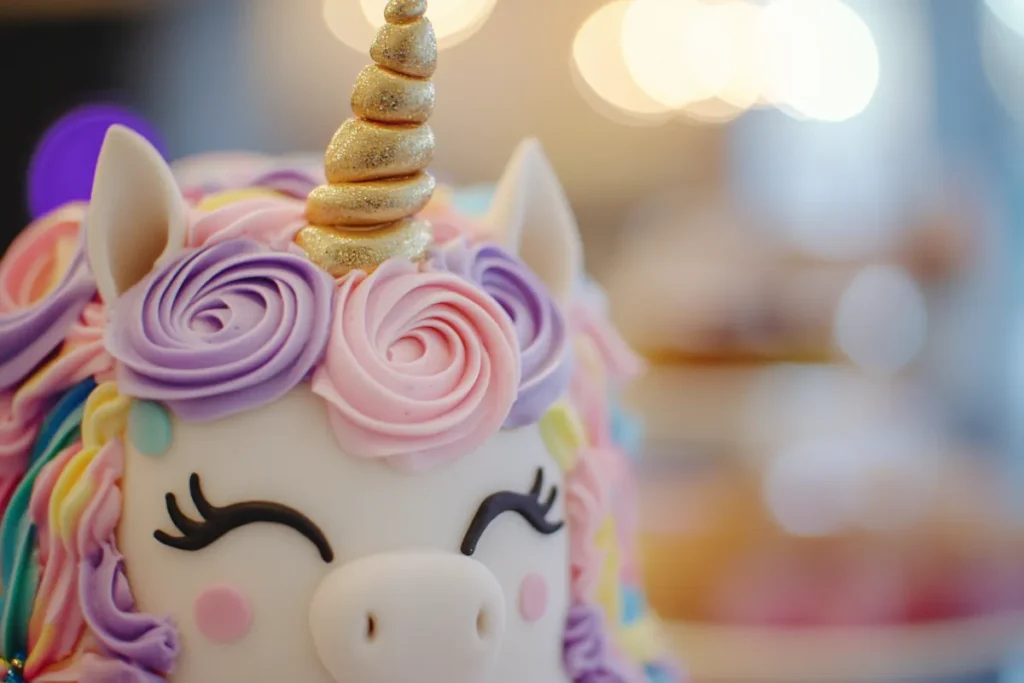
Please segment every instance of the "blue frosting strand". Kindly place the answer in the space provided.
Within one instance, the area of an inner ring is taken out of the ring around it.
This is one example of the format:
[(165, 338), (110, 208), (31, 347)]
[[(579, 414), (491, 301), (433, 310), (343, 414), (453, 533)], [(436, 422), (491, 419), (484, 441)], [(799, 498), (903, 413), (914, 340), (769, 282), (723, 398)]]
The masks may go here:
[(628, 454), (635, 457), (640, 453), (643, 441), (644, 423), (636, 415), (625, 410), (620, 403), (617, 393), (613, 392), (609, 398), (610, 412), (610, 428), (613, 441)]
[(629, 626), (639, 621), (644, 616), (646, 608), (646, 603), (644, 595), (641, 591), (631, 586), (623, 586), (622, 593), (622, 608), (621, 617), (623, 626)]
[(36, 461), (49, 445), (55, 432), (61, 427), (68, 415), (79, 409), (85, 402), (93, 390), (97, 387), (97, 383), (90, 378), (69, 389), (49, 413), (45, 416), (31, 454), (30, 462)]
[(647, 664), (644, 668), (649, 683), (681, 683), (684, 679), (680, 672), (669, 667), (659, 664)]
[(28, 625), (39, 579), (38, 550), (35, 540), (36, 529), (29, 515), (29, 503), (36, 478), (47, 463), (80, 438), (80, 430), (86, 400), (97, 384), (89, 378), (69, 390), (45, 417), (32, 451), (28, 470), (16, 489), (0, 523), (0, 583), (4, 591), (0, 602), (0, 655), (10, 660), (13, 653), (23, 653), (27, 649)]

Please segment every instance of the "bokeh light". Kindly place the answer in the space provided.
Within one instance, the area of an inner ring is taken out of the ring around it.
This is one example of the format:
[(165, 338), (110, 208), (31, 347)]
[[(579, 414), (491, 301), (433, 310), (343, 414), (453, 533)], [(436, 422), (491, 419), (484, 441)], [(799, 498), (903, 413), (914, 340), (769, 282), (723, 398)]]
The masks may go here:
[(782, 449), (768, 464), (763, 486), (765, 504), (776, 523), (788, 533), (800, 536), (825, 536), (839, 534), (855, 528), (879, 532), (905, 530), (920, 522), (936, 492), (936, 480), (928, 468), (937, 446), (910, 428), (877, 423), (860, 425), (858, 429), (837, 433), (831, 437), (796, 442)]
[(737, 106), (726, 100), (715, 97), (707, 100), (689, 103), (681, 111), (682, 117), (699, 123), (722, 124), (736, 119), (746, 111), (746, 107)]
[(1009, 114), (1019, 120), (1024, 120), (1024, 91), (1019, 87), (1024, 71), (1024, 5), (1003, 2), (999, 0), (988, 0), (985, 11), (980, 22), (980, 35), (983, 67), (988, 81), (997, 97)]
[(323, 17), (328, 28), (337, 39), (349, 47), (364, 53), (373, 41), (375, 34), (375, 27), (368, 22), (357, 0), (323, 0)]
[(778, 525), (792, 535), (803, 536), (827, 536), (841, 532), (852, 523), (847, 500), (848, 486), (859, 455), (842, 439), (831, 441), (815, 441), (796, 444), (780, 453), (770, 462), (763, 484), (763, 493), (766, 506)]
[(745, 0), (634, 0), (625, 8), (621, 32), (622, 50), (628, 72), (642, 92), (665, 107), (683, 112), (699, 120), (730, 120), (731, 116), (709, 116), (699, 113), (706, 103), (723, 102), (731, 106), (717, 109), (740, 113), (759, 104), (773, 104), (795, 117), (828, 121), (844, 121), (862, 112), (872, 100), (878, 86), (880, 66), (878, 49), (872, 32), (862, 18), (840, 0), (775, 0), (762, 6)]
[[(353, 49), (365, 51), (372, 41), (378, 28), (384, 24), (384, 9), (388, 0), (323, 0), (323, 14), (327, 26), (338, 39)], [(435, 31), (440, 49), (447, 49), (464, 41), (477, 32), (490, 16), (497, 0), (431, 0), (429, 17)]]
[(985, 0), (985, 4), (989, 12), (1006, 26), (1024, 38), (1024, 4), (1018, 0)]
[(628, 69), (638, 86), (653, 99), (670, 108), (680, 109), (692, 102), (708, 99), (715, 95), (714, 89), (701, 82), (692, 71), (687, 47), (688, 35), (694, 32), (693, 25), (701, 23), (706, 8), (695, 0), (633, 0), (623, 19), (621, 39), (623, 52)]
[(604, 102), (636, 119), (663, 121), (672, 115), (671, 109), (644, 93), (634, 81), (625, 62), (620, 37), (625, 15), (631, 0), (617, 0), (600, 8), (587, 19), (578, 31), (573, 44), (573, 63), (576, 75), (584, 81), (583, 86), (593, 92)]
[[(429, 17), (437, 36), (439, 49), (449, 48), (462, 42), (474, 34), (489, 18), (494, 8), (496, 0), (429, 0)], [(375, 29), (384, 24), (384, 9), (388, 0), (358, 0), (365, 18)]]
[(710, 4), (696, 3), (691, 14), (691, 19), (680, 39), (688, 67), (701, 91), (706, 91), (737, 109), (747, 109), (758, 101), (763, 85), (763, 71), (760, 55), (761, 9), (744, 1), (735, 1)]
[(840, 0), (777, 0), (765, 8), (762, 18), (763, 59), (767, 69), (765, 95), (769, 101), (809, 118), (827, 121), (842, 121), (857, 115), (868, 106), (878, 86), (880, 66), (877, 46), (871, 31), (862, 18)]
[(926, 303), (918, 285), (903, 268), (885, 265), (868, 266), (856, 275), (842, 296), (836, 312), (834, 332), (837, 345), (856, 365), (867, 371), (885, 375), (893, 374), (912, 361), (924, 344), (927, 324)]
[(129, 128), (149, 141), (163, 156), (167, 156), (166, 145), (155, 126), (136, 112), (111, 103), (96, 103), (78, 107), (65, 114), (48, 129), (37, 144), (31, 160), (27, 181), (29, 209), (35, 219), (69, 202), (90, 200), (96, 167), (103, 144), (110, 126), (119, 125)]
[[(573, 42), (571, 68), (583, 94), (597, 110), (621, 122), (663, 123), (677, 114), (698, 122), (725, 123), (758, 106), (773, 105), (800, 119), (842, 121), (854, 117), (869, 105), (878, 86), (880, 65), (877, 45), (868, 24), (841, 0), (769, 0), (763, 4), (747, 0), (612, 0), (592, 13), (580, 27)], [(364, 50), (381, 24), (386, 0), (323, 0), (324, 21), (336, 37), (354, 49)], [(441, 49), (455, 46), (475, 33), (492, 14), (496, 0), (432, 0), (430, 17)]]

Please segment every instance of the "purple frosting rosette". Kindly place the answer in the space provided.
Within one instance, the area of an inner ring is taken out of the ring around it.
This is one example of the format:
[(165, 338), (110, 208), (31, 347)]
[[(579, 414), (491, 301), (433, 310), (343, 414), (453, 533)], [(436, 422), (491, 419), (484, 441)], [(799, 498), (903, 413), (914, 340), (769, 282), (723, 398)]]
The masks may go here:
[(624, 664), (617, 660), (607, 640), (606, 628), (603, 614), (598, 606), (578, 603), (570, 607), (564, 634), (563, 660), (568, 674), (574, 683), (638, 683)]
[(432, 267), (456, 274), (478, 285), (498, 302), (513, 321), (521, 355), (521, 382), (516, 400), (504, 425), (508, 429), (535, 423), (565, 391), (571, 378), (572, 366), (565, 320), (559, 307), (540, 280), (524, 262), (498, 245), (492, 243), (470, 244), (466, 239), (459, 239), (432, 253)]
[(335, 280), (302, 256), (272, 251), (249, 239), (235, 239), (188, 251), (151, 273), (112, 306), (107, 338), (108, 351), (118, 361), (117, 378), (120, 391), (135, 398), (162, 402), (183, 420), (214, 420), (261, 406), (278, 399), (305, 379), (323, 355), (329, 333)]

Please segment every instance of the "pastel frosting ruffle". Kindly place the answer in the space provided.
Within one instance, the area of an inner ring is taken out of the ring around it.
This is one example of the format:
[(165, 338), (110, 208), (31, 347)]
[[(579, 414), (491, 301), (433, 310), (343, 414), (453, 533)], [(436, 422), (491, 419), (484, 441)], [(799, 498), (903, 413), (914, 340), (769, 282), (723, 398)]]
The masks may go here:
[(106, 317), (103, 306), (95, 301), (87, 304), (80, 319), (70, 327), (62, 348), (57, 356), (40, 368), (14, 392), (0, 392), (0, 510), (6, 509), (7, 503), (24, 471), (44, 414), (50, 407), (56, 396), (82, 381), (93, 377), (104, 379), (112, 375), (113, 361), (106, 352), (103, 340)]
[(106, 542), (83, 563), (80, 576), (80, 594), (85, 619), (97, 639), (108, 652), (146, 672), (167, 672), (171, 670), (179, 650), (178, 634), (171, 620), (137, 612), (125, 572), (123, 559), (111, 543)]
[(30, 506), (31, 517), (38, 530), (40, 578), (29, 629), (29, 651), (24, 670), (28, 680), (60, 681), (66, 673), (74, 673), (73, 681), (154, 681), (171, 669), (179, 651), (179, 638), (172, 620), (138, 613), (127, 584), (122, 558), (115, 548), (116, 528), (122, 513), (120, 483), (124, 473), (124, 450), (122, 438), (133, 401), (119, 394), (113, 382), (97, 386), (87, 398), (81, 425), (81, 442), (66, 450), (44, 466), (35, 483)]
[(334, 279), (307, 260), (294, 254), (275, 252), (249, 239), (233, 239), (183, 253), (146, 277), (112, 306), (106, 346), (118, 362), (117, 379), (121, 392), (132, 397), (165, 403), (173, 413), (186, 420), (211, 420), (249, 410), (276, 400), (300, 383), (320, 360), (329, 334)]
[(315, 174), (303, 168), (296, 167), (290, 168), (276, 168), (262, 173), (248, 181), (249, 186), (271, 189), (287, 196), (301, 200), (305, 202), (306, 197), (319, 185), (324, 182), (323, 173)]
[(84, 213), (84, 205), (75, 204), (60, 208), (35, 221), (17, 237), (0, 263), (0, 391), (10, 389), (26, 377), (64, 341), (65, 337), (97, 292), (84, 252), (84, 237), (78, 233)]
[(439, 246), (463, 238), (468, 238), (473, 241), (486, 233), (486, 228), (482, 223), (459, 211), (452, 205), (452, 190), (445, 186), (439, 185), (427, 205), (420, 213), (421, 217), (430, 223), (434, 244)]
[[(80, 678), (68, 679), (68, 683), (124, 683), (166, 683), (165, 677), (151, 672), (125, 661), (114, 658), (102, 657), (88, 652), (84, 656), (76, 674)], [(43, 683), (57, 683), (57, 680), (47, 680)]]
[(599, 607), (594, 605), (577, 603), (570, 607), (564, 634), (563, 660), (567, 671), (573, 683), (640, 683), (644, 678), (616, 656), (607, 638), (605, 618)]
[(277, 251), (288, 251), (302, 256), (302, 251), (293, 241), (297, 233), (306, 226), (304, 202), (284, 197), (260, 197), (239, 201), (209, 212), (195, 212), (188, 231), (187, 247), (200, 247), (239, 238), (250, 238)]
[(570, 541), (570, 585), (573, 599), (582, 603), (589, 603), (596, 599), (598, 586), (604, 566), (604, 558), (598, 546), (598, 535), (607, 518), (609, 491), (606, 475), (593, 460), (593, 451), (585, 448), (579, 457), (576, 467), (566, 479), (566, 517), (569, 523)]
[(516, 400), (504, 425), (510, 429), (537, 422), (567, 389), (572, 375), (572, 365), (566, 325), (559, 307), (540, 280), (526, 264), (497, 244), (485, 243), (471, 245), (467, 240), (457, 240), (432, 254), (431, 265), (435, 268), (452, 272), (478, 285), (499, 303), (514, 325), (521, 356), (521, 379)]
[(325, 181), (321, 156), (306, 159), (290, 158), (277, 158), (260, 155), (211, 153), (197, 156), (175, 163), (173, 167), (174, 174), (183, 190), (183, 195), (193, 203), (197, 203), (210, 194), (246, 188), (263, 188), (295, 199), (304, 200), (313, 189)]
[(496, 301), (472, 283), (445, 272), (422, 272), (409, 260), (387, 260), (370, 275), (355, 270), (344, 277), (336, 295), (331, 336), (322, 366), (313, 375), (313, 390), (328, 402), (333, 427), (341, 448), (354, 456), (392, 459), (393, 464), (418, 469), (457, 458), (476, 448), (499, 429), (508, 416), (518, 390), (520, 375), (515, 328)]

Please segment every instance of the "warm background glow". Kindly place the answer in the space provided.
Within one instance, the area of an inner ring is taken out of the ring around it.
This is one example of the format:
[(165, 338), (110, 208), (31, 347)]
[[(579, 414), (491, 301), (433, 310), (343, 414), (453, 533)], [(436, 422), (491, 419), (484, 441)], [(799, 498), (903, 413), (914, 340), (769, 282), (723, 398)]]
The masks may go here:
[(620, 40), (623, 19), (631, 4), (631, 0), (617, 0), (600, 8), (587, 19), (576, 35), (573, 45), (573, 64), (585, 83), (584, 87), (606, 103), (625, 113), (662, 122), (671, 111), (671, 107), (661, 103), (649, 95), (636, 83), (628, 69)]
[[(345, 44), (362, 52), (366, 50), (377, 28), (384, 24), (384, 10), (387, 0), (323, 0), (323, 13), (328, 26), (334, 35)], [(470, 37), (486, 22), (494, 8), (496, 0), (430, 0), (430, 18), (437, 36), (439, 48), (446, 49), (456, 46)]]
[[(827, 121), (844, 121), (857, 115), (869, 105), (878, 85), (880, 65), (874, 38), (867, 24), (841, 0), (774, 0), (756, 4), (749, 0), (618, 0), (597, 10), (580, 29), (576, 42), (575, 61), (592, 90), (617, 108), (647, 116), (655, 106), (676, 111), (692, 119), (725, 122), (760, 104), (773, 104), (797, 117)], [(580, 49), (580, 44), (602, 44), (618, 65), (620, 51), (632, 84), (625, 83), (621, 69), (599, 69), (599, 57)], [(637, 88), (646, 98), (638, 97)]]
[[(440, 49), (450, 48), (467, 39), (487, 20), (494, 8), (496, 0), (431, 0), (429, 4), (430, 19), (435, 29)], [(388, 0), (359, 0), (366, 21), (376, 28), (384, 24), (383, 14)]]
[[(620, 123), (663, 123), (675, 115), (702, 122), (725, 123), (758, 106), (774, 105), (798, 118), (840, 122), (856, 116), (870, 104), (878, 84), (880, 66), (878, 52), (870, 29), (855, 12), (839, 0), (611, 0), (582, 21), (572, 42), (572, 75), (593, 107)], [(322, 0), (325, 23), (338, 39), (354, 49), (363, 50), (383, 21), (384, 0)], [(450, 49), (469, 39), (491, 18), (497, 0), (432, 0), (431, 16), (441, 49)]]

